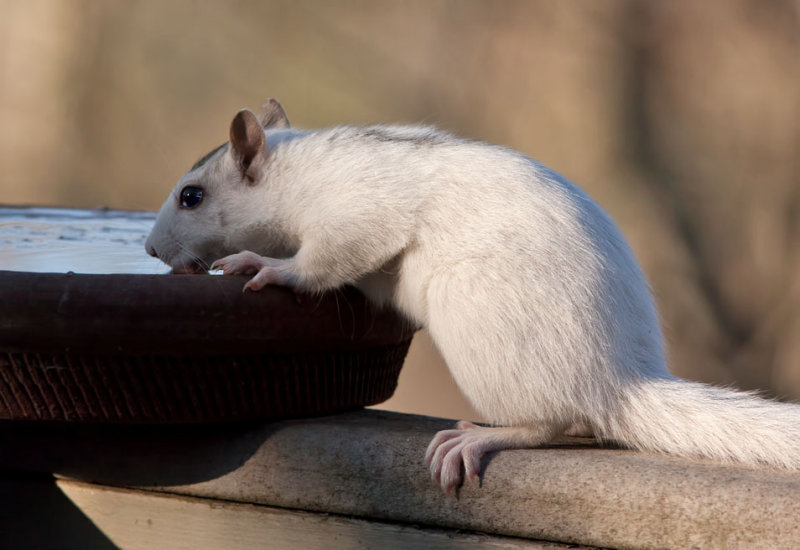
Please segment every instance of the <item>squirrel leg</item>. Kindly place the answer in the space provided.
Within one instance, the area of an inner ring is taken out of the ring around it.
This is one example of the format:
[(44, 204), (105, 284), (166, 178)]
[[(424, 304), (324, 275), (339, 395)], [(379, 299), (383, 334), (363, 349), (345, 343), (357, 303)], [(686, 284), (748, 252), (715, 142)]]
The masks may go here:
[[(335, 237), (341, 237), (340, 233), (314, 238), (307, 238), (293, 257), (281, 259), (261, 256), (251, 251), (243, 251), (217, 260), (211, 265), (212, 269), (222, 269), (225, 274), (254, 274), (253, 278), (245, 285), (245, 289), (257, 291), (268, 285), (277, 285), (289, 287), (303, 293), (318, 293), (347, 284), (353, 284), (367, 274), (374, 272), (397, 254), (406, 241), (388, 244), (382, 242), (384, 233), (372, 231), (364, 235), (350, 236), (348, 242), (342, 243), (337, 241)], [(357, 253), (342, 253), (341, 250), (350, 251), (357, 251)]]
[(503, 450), (535, 447), (550, 441), (554, 436), (563, 431), (564, 427), (544, 423), (526, 427), (483, 427), (464, 421), (459, 421), (455, 429), (441, 431), (436, 434), (427, 449), (425, 459), (434, 480), (439, 483), (445, 492), (452, 493), (462, 482), (464, 473), (472, 483), (479, 478), (481, 457), (490, 452)]

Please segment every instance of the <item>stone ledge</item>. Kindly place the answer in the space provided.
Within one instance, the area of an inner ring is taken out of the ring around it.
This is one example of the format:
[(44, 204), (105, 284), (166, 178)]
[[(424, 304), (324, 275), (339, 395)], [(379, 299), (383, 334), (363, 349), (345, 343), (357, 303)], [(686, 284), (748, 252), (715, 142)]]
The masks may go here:
[(63, 477), (121, 487), (135, 487), (151, 491), (397, 522), (616, 548), (770, 548), (797, 548), (800, 543), (800, 475), (751, 469), (598, 447), (585, 440), (570, 439), (543, 449), (498, 452), (484, 460), (481, 487), (465, 486), (456, 498), (444, 495), (430, 480), (421, 458), (433, 432), (451, 426), (452, 421), (371, 410), (365, 410), (341, 415), (252, 426), (200, 426), (176, 428), (38, 426), (0, 423), (0, 467), (54, 473)]

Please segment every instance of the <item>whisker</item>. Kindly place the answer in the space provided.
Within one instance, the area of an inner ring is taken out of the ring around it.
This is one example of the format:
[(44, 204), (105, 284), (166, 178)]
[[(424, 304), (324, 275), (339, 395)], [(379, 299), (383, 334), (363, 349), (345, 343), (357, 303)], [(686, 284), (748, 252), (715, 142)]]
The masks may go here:
[(346, 294), (339, 288), (335, 288), (333, 293), (337, 308), (337, 316), (340, 323), (340, 327), (344, 332), (345, 330), (342, 314), (342, 310), (339, 301), (339, 295), (341, 295), (345, 303), (348, 307), (350, 311), (352, 323), (351, 325), (350, 336), (351, 340), (355, 339), (356, 326), (355, 315), (352, 305), (347, 299)]
[[(199, 257), (197, 254), (193, 253), (191, 249), (185, 245), (180, 241), (175, 241), (180, 250), (190, 257), (190, 259), (207, 272), (210, 270), (210, 265)], [(225, 299), (229, 302), (232, 300), (232, 296), (227, 293), (221, 279), (216, 277), (212, 277), (216, 286)]]
[(370, 324), (365, 331), (364, 336), (369, 335), (374, 327), (377, 315), (377, 312), (375, 308), (371, 307), (371, 303), (368, 298), (364, 303), (363, 308), (365, 314), (370, 312)]
[(175, 241), (181, 251), (185, 253), (194, 263), (207, 271), (210, 269), (210, 265), (206, 262), (201, 259), (197, 254), (193, 253), (191, 249), (190, 249), (181, 242), (179, 241)]

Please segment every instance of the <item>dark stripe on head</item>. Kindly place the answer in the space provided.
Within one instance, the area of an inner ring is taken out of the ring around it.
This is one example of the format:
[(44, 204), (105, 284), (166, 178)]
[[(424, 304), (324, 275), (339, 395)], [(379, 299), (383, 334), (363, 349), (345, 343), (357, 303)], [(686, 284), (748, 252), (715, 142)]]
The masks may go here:
[(191, 171), (199, 168), (206, 164), (207, 162), (221, 150), (227, 150), (230, 142), (225, 142), (204, 156), (193, 165), (190, 170)]

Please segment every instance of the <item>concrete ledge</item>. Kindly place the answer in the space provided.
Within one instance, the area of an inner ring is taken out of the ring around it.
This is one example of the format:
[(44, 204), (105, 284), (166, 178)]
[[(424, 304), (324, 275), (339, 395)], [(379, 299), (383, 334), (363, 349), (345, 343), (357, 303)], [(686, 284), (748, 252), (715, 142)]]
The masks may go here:
[(433, 432), (451, 425), (451, 421), (370, 410), (341, 415), (256, 426), (202, 426), (183, 428), (121, 428), (0, 425), (0, 464), (3, 468), (54, 473), (68, 478), (120, 487), (136, 487), (150, 491), (344, 515), (363, 518), (615, 548), (796, 548), (800, 546), (800, 474), (762, 471), (598, 447), (585, 440), (571, 439), (545, 449), (501, 452), (485, 460), (481, 487), (466, 486), (456, 498), (444, 496), (430, 480), (421, 458)]

